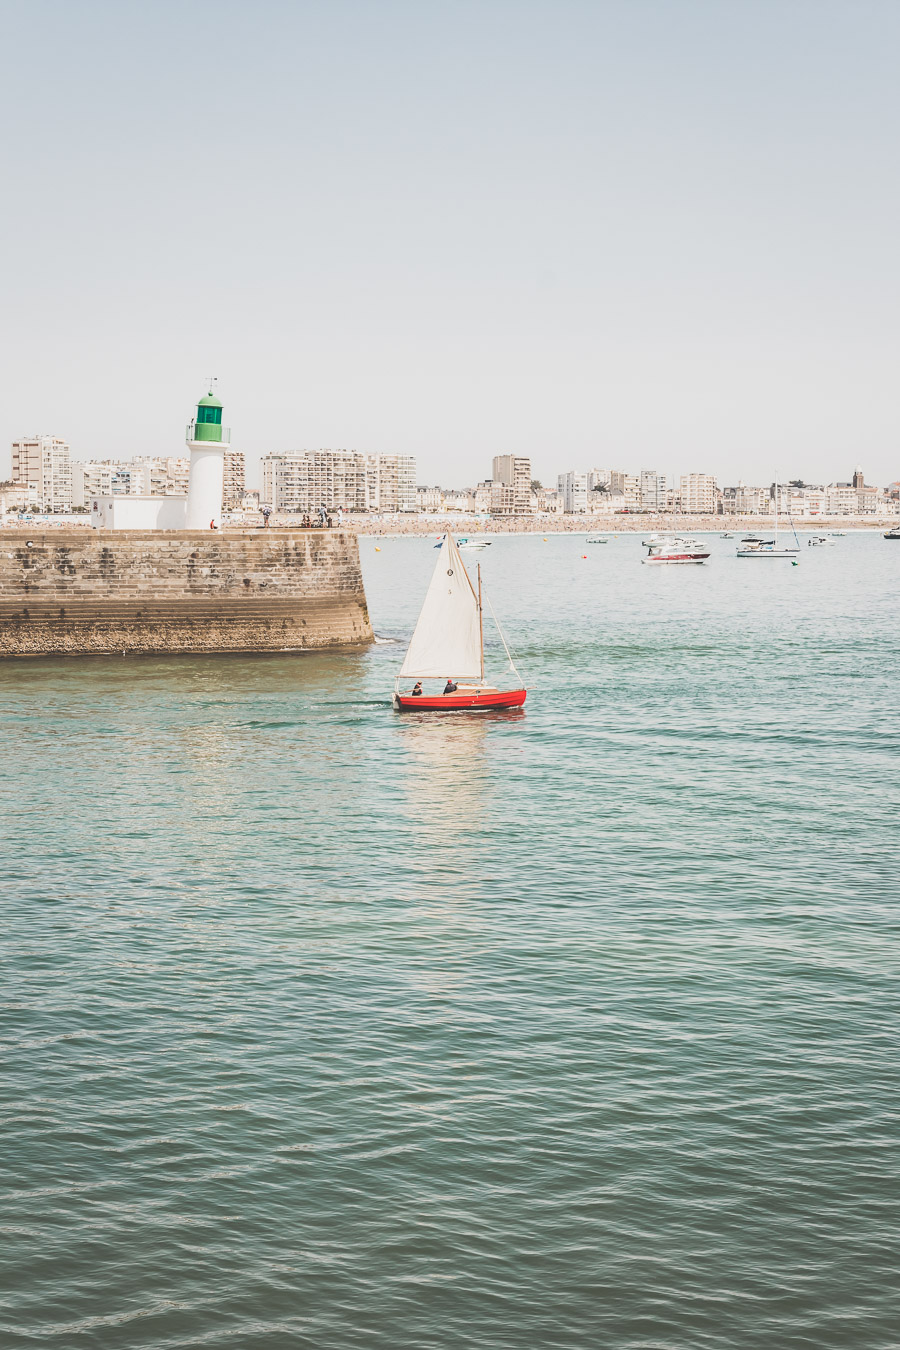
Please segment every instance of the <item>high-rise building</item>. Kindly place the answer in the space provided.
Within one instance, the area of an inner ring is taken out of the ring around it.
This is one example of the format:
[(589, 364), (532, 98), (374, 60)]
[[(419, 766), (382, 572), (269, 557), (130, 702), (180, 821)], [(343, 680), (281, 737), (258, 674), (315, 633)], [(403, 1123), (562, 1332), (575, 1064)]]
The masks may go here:
[(584, 513), (588, 508), (588, 474), (574, 471), (568, 471), (558, 475), (558, 492), (562, 501), (564, 513)]
[(517, 503), (516, 487), (492, 478), (491, 483), (490, 504), (489, 509), (491, 515), (508, 516), (519, 514), (520, 510)]
[(641, 510), (652, 512), (665, 511), (666, 507), (667, 486), (666, 477), (651, 469), (641, 469), (639, 479), (639, 494)]
[(245, 459), (244, 452), (229, 449), (224, 453), (223, 509), (230, 510), (239, 508), (245, 492)]
[(339, 508), (351, 512), (374, 510), (385, 512), (410, 511), (416, 509), (415, 461), (413, 457), (388, 454), (366, 455), (353, 451), (320, 450), (312, 452), (271, 453), (262, 457), (262, 499), (277, 511), (306, 512), (323, 505), (330, 510)]
[(416, 509), (415, 458), (391, 454), (365, 455), (367, 502), (367, 509), (385, 512), (412, 511)]
[(34, 493), (34, 501), (41, 509), (52, 512), (69, 511), (72, 507), (72, 471), (69, 445), (58, 437), (34, 435), (12, 442), (12, 480), (27, 485)]
[(716, 514), (718, 492), (715, 477), (707, 474), (689, 474), (680, 476), (680, 497), (681, 509), (687, 514)]
[(117, 495), (182, 496), (187, 495), (190, 460), (186, 457), (147, 457), (139, 456), (129, 461), (104, 460), (72, 463), (72, 503), (75, 508), (86, 506), (90, 497)]
[(507, 454), (493, 457), (492, 482), (512, 490), (512, 497), (507, 493), (497, 493), (497, 500), (506, 503), (501, 509), (503, 514), (526, 513), (530, 510), (531, 494), (531, 462), (529, 458)]

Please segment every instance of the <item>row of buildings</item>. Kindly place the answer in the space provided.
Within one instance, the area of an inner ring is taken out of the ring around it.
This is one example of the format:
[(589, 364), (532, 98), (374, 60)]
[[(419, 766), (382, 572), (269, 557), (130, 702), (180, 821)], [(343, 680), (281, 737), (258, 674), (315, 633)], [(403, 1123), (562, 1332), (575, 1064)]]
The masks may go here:
[[(232, 510), (266, 504), (282, 514), (309, 512), (321, 506), (353, 512), (408, 512), (416, 510), (416, 463), (413, 457), (390, 454), (364, 454), (346, 449), (272, 453), (261, 457), (262, 492), (247, 493), (244, 453), (230, 448), (224, 452), (223, 509)], [(56, 513), (88, 510), (93, 498), (114, 496), (183, 496), (188, 493), (189, 456), (137, 456), (127, 460), (72, 460), (69, 443), (56, 436), (32, 436), (12, 443), (12, 479), (0, 489), (0, 510), (33, 510)]]
[(391, 454), (364, 454), (356, 451), (323, 449), (316, 451), (273, 453), (264, 455), (261, 460), (261, 502), (282, 514), (303, 513), (317, 509), (321, 504), (332, 510), (341, 509), (348, 512), (408, 512), (416, 510), (416, 463), (413, 457)]
[[(308, 513), (322, 506), (357, 513), (372, 512), (473, 513), (500, 517), (536, 514), (612, 515), (626, 513), (681, 513), (695, 515), (769, 515), (775, 506), (776, 485), (719, 487), (714, 475), (695, 473), (670, 479), (651, 468), (633, 474), (613, 469), (570, 470), (560, 474), (555, 488), (546, 488), (533, 479), (530, 458), (508, 454), (493, 457), (492, 475), (471, 488), (455, 489), (416, 485), (416, 460), (410, 456), (327, 449), (266, 454), (261, 459), (262, 492), (247, 492), (244, 453), (229, 448), (224, 455), (224, 510), (252, 509), (261, 503), (282, 514)], [(12, 482), (0, 486), (0, 512), (28, 509), (64, 513), (89, 509), (92, 498), (114, 496), (184, 496), (188, 491), (188, 456), (135, 456), (128, 460), (72, 460), (68, 442), (55, 436), (33, 436), (12, 442)], [(848, 482), (814, 485), (798, 481), (777, 485), (778, 511), (800, 518), (822, 516), (858, 516), (900, 513), (900, 481), (881, 489), (867, 483), (859, 467)]]
[(454, 511), (495, 515), (522, 514), (565, 514), (601, 516), (620, 514), (771, 515), (777, 502), (779, 512), (797, 517), (882, 515), (900, 513), (900, 481), (881, 489), (866, 483), (859, 467), (850, 481), (817, 486), (800, 482), (756, 487), (740, 482), (735, 486), (720, 488), (714, 475), (695, 473), (669, 479), (651, 468), (632, 474), (613, 469), (571, 470), (559, 475), (555, 490), (530, 480), (530, 461), (515, 459), (523, 468), (520, 475), (520, 492), (515, 498), (503, 488), (498, 465), (514, 458), (508, 455), (494, 459), (494, 477), (473, 488), (446, 490), (436, 486), (417, 488), (418, 511), (440, 514)]
[(442, 513), (454, 511), (502, 516), (522, 515), (545, 509), (543, 497), (534, 495), (539, 486), (532, 480), (530, 458), (510, 455), (500, 455), (493, 458), (492, 477), (479, 482), (475, 487), (456, 490), (446, 490), (439, 487), (418, 486), (416, 490), (416, 511), (428, 513)]
[(882, 489), (865, 482), (863, 470), (857, 467), (850, 481), (815, 485), (797, 481), (760, 487), (739, 483), (735, 486), (720, 488), (714, 475), (698, 473), (683, 475), (669, 483), (664, 475), (645, 469), (635, 476), (613, 470), (598, 469), (584, 473), (570, 472), (559, 476), (556, 509), (568, 513), (610, 514), (623, 513), (672, 513), (722, 515), (770, 515), (776, 506), (781, 513), (799, 517), (876, 515), (900, 512), (900, 483), (895, 482)]
[[(69, 444), (60, 437), (34, 436), (12, 442), (12, 480), (0, 489), (2, 510), (34, 510), (58, 513), (88, 511), (92, 499), (101, 496), (183, 496), (187, 494), (190, 463), (189, 456), (136, 456), (129, 460), (93, 460), (82, 462), (72, 460)], [(243, 451), (227, 450), (224, 455), (224, 509), (236, 509), (245, 497), (245, 464)]]

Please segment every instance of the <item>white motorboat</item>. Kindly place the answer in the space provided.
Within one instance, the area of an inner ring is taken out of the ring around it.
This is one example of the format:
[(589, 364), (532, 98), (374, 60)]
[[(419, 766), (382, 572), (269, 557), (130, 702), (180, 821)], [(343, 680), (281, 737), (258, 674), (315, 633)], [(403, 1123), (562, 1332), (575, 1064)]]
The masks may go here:
[(703, 564), (710, 556), (708, 546), (694, 539), (675, 536), (659, 539), (655, 542), (647, 544), (648, 554), (641, 562), (649, 564)]
[(799, 550), (795, 548), (791, 549), (777, 546), (777, 538), (768, 540), (758, 539), (747, 541), (742, 541), (742, 545), (737, 549), (736, 553), (738, 558), (755, 557), (784, 558), (796, 560)]
[(833, 547), (834, 543), (833, 539), (823, 536), (811, 536), (808, 540), (808, 547), (821, 547), (826, 546)]
[(610, 541), (608, 536), (594, 536), (586, 539), (586, 544), (606, 544)]
[[(482, 550), (491, 545), (492, 541), (484, 539), (468, 539), (468, 537), (461, 537), (456, 540), (457, 547), (463, 550)], [(443, 542), (443, 537), (434, 545), (435, 549), (441, 549)]]

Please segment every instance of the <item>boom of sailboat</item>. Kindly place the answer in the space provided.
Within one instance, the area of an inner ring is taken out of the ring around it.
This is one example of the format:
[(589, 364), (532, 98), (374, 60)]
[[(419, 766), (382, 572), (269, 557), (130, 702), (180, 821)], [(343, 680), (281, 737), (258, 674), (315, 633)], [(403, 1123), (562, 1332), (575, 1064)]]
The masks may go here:
[(393, 705), (396, 711), (474, 711), (520, 707), (525, 701), (527, 692), (491, 606), (491, 613), (509, 662), (509, 669), (517, 683), (513, 689), (502, 689), (485, 681), (483, 598), (480, 564), (477, 569), (477, 587), (472, 585), (455, 538), (448, 532), (443, 542), (421, 611), (394, 688)]

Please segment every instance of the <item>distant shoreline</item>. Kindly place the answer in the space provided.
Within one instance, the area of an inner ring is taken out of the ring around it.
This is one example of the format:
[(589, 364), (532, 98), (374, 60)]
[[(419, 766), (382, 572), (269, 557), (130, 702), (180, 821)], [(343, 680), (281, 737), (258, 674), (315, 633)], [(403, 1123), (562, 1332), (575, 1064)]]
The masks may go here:
[[(610, 535), (640, 533), (752, 533), (774, 529), (774, 518), (770, 516), (716, 516), (632, 515), (611, 520), (607, 517), (586, 521), (584, 517), (570, 516), (555, 519), (523, 518), (481, 520), (477, 521), (439, 516), (382, 519), (345, 515), (342, 527), (363, 536), (437, 536), (451, 529), (457, 536), (524, 534), (546, 536), (553, 534), (589, 535)], [(833, 531), (860, 532), (883, 531), (900, 523), (900, 517), (862, 519), (845, 517), (789, 520), (779, 516), (779, 531), (789, 532), (793, 527), (799, 533), (827, 533)]]
[[(339, 526), (335, 512), (333, 528), (347, 530), (364, 537), (438, 537), (450, 529), (458, 537), (514, 534), (548, 536), (552, 534), (608, 536), (637, 533), (739, 533), (743, 534), (774, 530), (774, 516), (642, 515), (591, 518), (586, 516), (485, 518), (428, 515), (388, 516), (345, 514)], [(900, 516), (799, 518), (792, 520), (779, 515), (779, 531), (810, 533), (885, 531), (900, 524)], [(29, 522), (4, 519), (0, 525), (0, 534), (91, 529), (89, 516), (35, 517)], [(249, 512), (243, 522), (235, 520), (222, 526), (220, 533), (253, 533), (264, 529), (262, 518)], [(270, 528), (305, 533), (309, 529), (322, 529), (318, 523), (304, 530), (295, 514), (270, 517)]]

